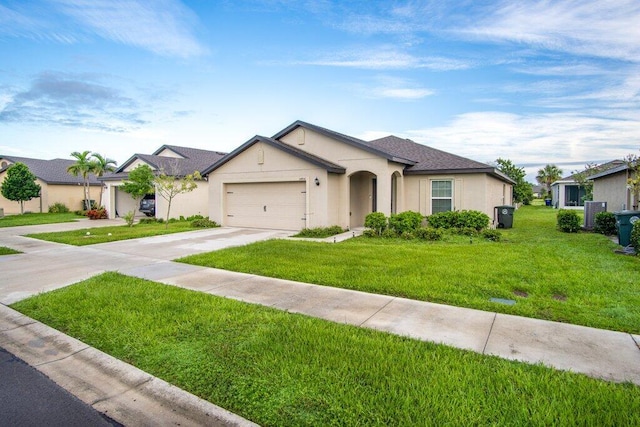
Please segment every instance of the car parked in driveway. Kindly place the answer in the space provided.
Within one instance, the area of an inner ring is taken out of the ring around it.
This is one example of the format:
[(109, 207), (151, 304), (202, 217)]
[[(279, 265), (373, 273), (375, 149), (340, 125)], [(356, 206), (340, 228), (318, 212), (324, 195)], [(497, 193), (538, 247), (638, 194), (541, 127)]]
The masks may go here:
[(146, 196), (140, 201), (140, 206), (139, 211), (145, 214), (146, 216), (151, 217), (155, 216), (155, 194), (144, 195)]

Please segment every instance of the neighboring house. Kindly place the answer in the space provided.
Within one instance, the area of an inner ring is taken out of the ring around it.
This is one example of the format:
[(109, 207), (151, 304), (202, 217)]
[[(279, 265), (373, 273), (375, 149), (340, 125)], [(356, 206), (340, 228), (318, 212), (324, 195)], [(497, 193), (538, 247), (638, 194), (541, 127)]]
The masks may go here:
[(410, 140), (391, 136), (368, 142), (301, 121), (297, 121), (271, 137), (255, 136), (203, 172), (209, 176), (209, 217), (225, 226), (268, 228), (294, 230), (335, 225), (347, 228), (362, 227), (367, 213), (379, 211), (388, 215), (408, 210), (417, 211), (425, 215), (450, 210), (480, 210), (493, 218), (495, 205), (511, 204), (513, 181), (491, 166), (416, 143)]
[(623, 210), (639, 210), (640, 198), (638, 194), (633, 195), (628, 186), (628, 179), (635, 177), (634, 173), (624, 161), (618, 161), (618, 165), (602, 172), (593, 175), (587, 178), (593, 181), (593, 197), (595, 201), (607, 202), (607, 211), (613, 212)]
[[(110, 218), (123, 217), (127, 212), (135, 211), (136, 216), (140, 216), (139, 207), (131, 196), (120, 189), (121, 184), (128, 179), (128, 173), (140, 165), (147, 165), (154, 171), (159, 172), (163, 170), (165, 174), (181, 177), (197, 172), (201, 172), (222, 158), (226, 153), (171, 145), (163, 145), (151, 155), (143, 154), (135, 154), (112, 173), (100, 178), (104, 185), (103, 204), (107, 210)], [(192, 192), (176, 196), (172, 202), (170, 215), (174, 218), (182, 216), (186, 217), (197, 214), (207, 216), (209, 210), (208, 193), (208, 182), (204, 179), (198, 182), (198, 187)], [(167, 203), (161, 196), (156, 195), (156, 217), (166, 219)]]
[(545, 190), (544, 186), (539, 184), (531, 184), (532, 186), (532, 190), (534, 198), (542, 198), (544, 194)]
[[(75, 164), (76, 160), (64, 159), (56, 159), (48, 160), (11, 156), (0, 155), (0, 183), (4, 181), (7, 169), (10, 165), (18, 162), (25, 164), (36, 177), (36, 183), (41, 186), (41, 196), (24, 203), (24, 212), (47, 212), (49, 207), (56, 203), (62, 203), (73, 211), (82, 209), (84, 200), (83, 179), (72, 175), (67, 172), (68, 167)], [(0, 208), (4, 209), (4, 214), (20, 214), (20, 203), (9, 200), (0, 195)], [(91, 200), (98, 200), (100, 192), (101, 184), (92, 173), (89, 177), (90, 191)]]
[(571, 175), (554, 182), (551, 186), (552, 202), (553, 207), (561, 209), (582, 209), (584, 206), (584, 198), (586, 194), (586, 188), (575, 181), (575, 175)]

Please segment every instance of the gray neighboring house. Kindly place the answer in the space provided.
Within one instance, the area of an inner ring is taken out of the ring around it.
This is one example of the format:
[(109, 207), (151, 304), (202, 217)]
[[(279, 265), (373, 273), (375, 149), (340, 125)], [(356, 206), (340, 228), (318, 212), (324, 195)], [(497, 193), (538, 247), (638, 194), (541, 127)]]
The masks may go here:
[(632, 193), (628, 186), (627, 180), (635, 176), (633, 171), (623, 160), (618, 160), (616, 166), (588, 177), (588, 179), (593, 181), (593, 197), (595, 201), (607, 202), (607, 210), (613, 212), (623, 210), (638, 210), (640, 202), (640, 195)]
[[(41, 186), (41, 196), (24, 203), (25, 212), (48, 212), (48, 207), (56, 203), (62, 203), (73, 211), (82, 209), (84, 200), (83, 179), (72, 175), (67, 172), (67, 168), (75, 163), (75, 160), (65, 159), (57, 159), (47, 160), (13, 156), (0, 155), (0, 182), (4, 181), (8, 167), (15, 163), (24, 163), (36, 177), (36, 183)], [(15, 214), (20, 213), (19, 203), (6, 199), (0, 195), (0, 206), (6, 214)], [(98, 201), (102, 185), (93, 174), (89, 174), (90, 199)]]
[(584, 206), (584, 198), (586, 194), (586, 188), (575, 181), (575, 173), (554, 182), (551, 186), (552, 204), (555, 208), (564, 209), (582, 209)]
[[(138, 217), (138, 207), (131, 196), (119, 188), (128, 178), (129, 172), (141, 165), (147, 165), (155, 172), (159, 173), (163, 170), (166, 174), (181, 177), (197, 172), (201, 173), (227, 154), (222, 152), (172, 145), (163, 145), (152, 154), (135, 154), (112, 173), (100, 178), (104, 185), (103, 203), (108, 212), (110, 218), (123, 217), (127, 212), (134, 211)], [(207, 216), (209, 207), (208, 192), (208, 183), (205, 176), (198, 184), (198, 188), (190, 193), (179, 195), (172, 201), (170, 216), (176, 218), (182, 216), (200, 215)], [(167, 202), (161, 196), (156, 196), (156, 217), (166, 219)]]

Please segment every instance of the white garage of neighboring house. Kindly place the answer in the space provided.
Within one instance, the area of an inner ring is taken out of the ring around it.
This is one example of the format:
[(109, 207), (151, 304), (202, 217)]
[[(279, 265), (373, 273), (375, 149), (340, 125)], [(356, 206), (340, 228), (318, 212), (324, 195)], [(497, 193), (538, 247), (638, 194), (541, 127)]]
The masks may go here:
[[(135, 211), (137, 216), (143, 215), (139, 211), (139, 207), (131, 196), (120, 188), (128, 178), (129, 172), (141, 165), (146, 165), (156, 172), (165, 171), (167, 175), (183, 176), (203, 171), (222, 158), (226, 154), (221, 152), (171, 145), (163, 145), (151, 155), (143, 154), (135, 154), (123, 164), (113, 173), (99, 178), (103, 183), (103, 204), (107, 211), (110, 218), (122, 217), (130, 211)], [(170, 214), (172, 218), (185, 217), (196, 215), (207, 216), (209, 208), (208, 197), (208, 182), (204, 179), (198, 182), (198, 187), (192, 192), (176, 196), (172, 202)], [(166, 219), (167, 203), (162, 197), (156, 194), (155, 198), (156, 206), (155, 217)]]
[(366, 214), (379, 210), (387, 215), (408, 210), (418, 211), (425, 215), (448, 210), (480, 210), (493, 218), (494, 206), (511, 204), (513, 181), (491, 166), (393, 136), (368, 142), (301, 121), (297, 121), (272, 137), (256, 136), (248, 141), (204, 171), (209, 177), (209, 215), (212, 220), (227, 226), (266, 228), (289, 230), (337, 225), (346, 228), (355, 228), (363, 226)]

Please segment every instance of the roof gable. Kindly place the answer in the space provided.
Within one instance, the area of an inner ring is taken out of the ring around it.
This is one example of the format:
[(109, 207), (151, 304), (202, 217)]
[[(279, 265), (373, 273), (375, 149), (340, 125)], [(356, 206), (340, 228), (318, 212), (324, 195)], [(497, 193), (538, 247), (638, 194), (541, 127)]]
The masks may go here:
[[(227, 154), (220, 152), (186, 147), (182, 147), (170, 145), (163, 145), (151, 155), (147, 154), (135, 154), (115, 171), (116, 174), (122, 174), (132, 164), (137, 160), (141, 161), (149, 165), (152, 169), (157, 171), (162, 170), (169, 174), (180, 176), (191, 174), (196, 171), (200, 172), (204, 175), (205, 170), (225, 156)], [(178, 156), (157, 155), (168, 149)]]
[(258, 135), (252, 138), (214, 164), (203, 172), (203, 174), (209, 174), (239, 155), (255, 144), (261, 142), (283, 151), (293, 156), (325, 169), (329, 172), (333, 173), (344, 174), (347, 170), (343, 167), (327, 160), (304, 151), (275, 139)]
[(356, 138), (302, 121), (296, 121), (286, 128), (275, 134), (272, 138), (275, 140), (279, 140), (283, 137), (299, 127), (302, 127), (316, 132), (333, 139), (361, 149), (391, 161), (403, 164), (410, 165), (414, 164), (415, 162), (409, 159), (394, 155), (388, 152), (379, 149), (363, 140)]

